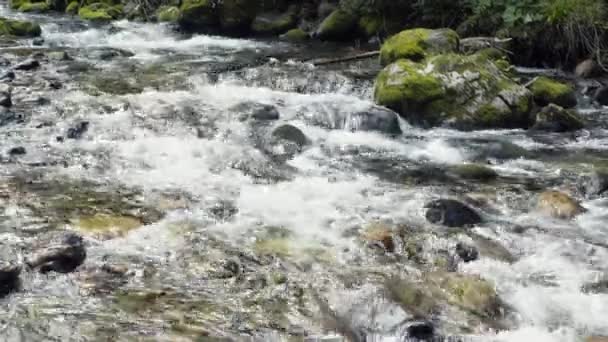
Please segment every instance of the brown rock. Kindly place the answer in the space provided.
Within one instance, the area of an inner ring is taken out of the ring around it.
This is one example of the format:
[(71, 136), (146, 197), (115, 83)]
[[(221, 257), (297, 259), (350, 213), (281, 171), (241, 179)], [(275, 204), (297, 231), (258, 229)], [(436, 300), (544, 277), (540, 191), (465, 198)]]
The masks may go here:
[(540, 194), (537, 207), (539, 211), (545, 215), (561, 219), (571, 219), (580, 214), (586, 211), (578, 202), (565, 193), (551, 190), (552, 191), (546, 191)]
[(596, 77), (601, 73), (601, 69), (597, 63), (592, 59), (587, 59), (578, 64), (575, 70), (575, 76), (582, 78), (589, 78)]
[(395, 244), (393, 238), (393, 231), (387, 226), (381, 223), (373, 223), (366, 227), (362, 234), (362, 238), (369, 243), (382, 246), (386, 251), (390, 252), (394, 252), (395, 248)]

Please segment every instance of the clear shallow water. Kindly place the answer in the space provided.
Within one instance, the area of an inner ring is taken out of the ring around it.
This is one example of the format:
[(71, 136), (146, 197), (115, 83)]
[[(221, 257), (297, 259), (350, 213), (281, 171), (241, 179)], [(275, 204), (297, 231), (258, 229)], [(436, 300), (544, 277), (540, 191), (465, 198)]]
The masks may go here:
[[(522, 131), (460, 132), (442, 129), (421, 130), (400, 122), (404, 134), (398, 137), (311, 125), (314, 119), (331, 120), (372, 108), (370, 80), (354, 78), (351, 73), (294, 62), (310, 53), (282, 43), (203, 36), (180, 37), (167, 26), (118, 22), (109, 27), (92, 27), (69, 19), (42, 17), (45, 49), (66, 49), (80, 62), (91, 64), (84, 72), (61, 72), (61, 63), (48, 63), (38, 72), (59, 77), (65, 85), (61, 90), (34, 89), (33, 93), (50, 98), (50, 103), (30, 107), (25, 123), (0, 126), (2, 147), (24, 146), (29, 153), (17, 162), (3, 164), (2, 178), (41, 170), (43, 180), (94, 181), (98, 190), (111, 193), (116, 186), (138, 190), (137, 200), (150, 206), (165, 206), (165, 218), (111, 240), (88, 237), (90, 251), (84, 269), (114, 258), (129, 260), (133, 275), (115, 291), (162, 290), (195, 301), (201, 297), (227, 308), (193, 320), (206, 331), (220, 335), (237, 336), (247, 331), (247, 324), (237, 323), (236, 301), (247, 294), (231, 292), (236, 284), (206, 279), (207, 265), (194, 263), (194, 255), (215, 253), (213, 238), (244, 252), (251, 248), (256, 229), (263, 226), (282, 227), (289, 232), (286, 244), (295, 251), (316, 250), (315, 259), (329, 255), (330, 265), (312, 263), (310, 270), (290, 270), (290, 276), (301, 285), (318, 285), (329, 305), (363, 327), (372, 327), (378, 341), (398, 341), (409, 314), (379, 294), (378, 285), (364, 275), (353, 289), (338, 285), (332, 274), (353, 269), (383, 272), (414, 271), (402, 263), (385, 264), (369, 257), (352, 236), (352, 229), (378, 220), (424, 226), (424, 205), (434, 198), (486, 191), (495, 211), (487, 213), (488, 222), (474, 229), (477, 234), (493, 239), (512, 253), (517, 261), (509, 263), (485, 256), (458, 269), (462, 274), (476, 274), (495, 283), (500, 297), (512, 310), (509, 326), (499, 332), (472, 327), (471, 339), (482, 341), (578, 341), (588, 335), (608, 335), (608, 294), (583, 293), (581, 286), (602, 277), (608, 270), (608, 251), (592, 243), (606, 243), (608, 210), (605, 200), (584, 200), (588, 212), (569, 222), (549, 220), (533, 212), (535, 191), (504, 181), (489, 186), (469, 181), (459, 185), (432, 181), (417, 175), (412, 183), (409, 171), (428, 164), (440, 168), (472, 161), (487, 163), (502, 176), (534, 181), (547, 188), (573, 189), (592, 163), (608, 160), (608, 130), (599, 124), (579, 136), (534, 136)], [(28, 340), (94, 340), (111, 330), (115, 339), (189, 340), (188, 334), (182, 335), (168, 329), (166, 308), (184, 308), (173, 304), (136, 313), (114, 304), (111, 297), (88, 295), (84, 273), (56, 276), (24, 275), (24, 290), (0, 300), (0, 336), (9, 341), (19, 339), (19, 326)], [(280, 122), (298, 126), (312, 143), (286, 164), (274, 164), (254, 143), (255, 130), (234, 111), (234, 105), (247, 101), (273, 105), (280, 111)], [(41, 224), (31, 210), (9, 196), (3, 202), (2, 237), (7, 244), (27, 246), (34, 237), (25, 233)], [(142, 93), (117, 95), (90, 93), (86, 76), (129, 79), (142, 84)], [(332, 336), (326, 329), (291, 310), (290, 323), (322, 336)], [(89, 121), (89, 129), (81, 139), (57, 141), (75, 122)], [(498, 159), (491, 146), (507, 142), (521, 148), (526, 153)], [(209, 209), (220, 203), (229, 203), (238, 210), (229, 220), (217, 219)], [(120, 49), (131, 53), (108, 59), (91, 57), (89, 51), (100, 48)], [(256, 333), (260, 340), (284, 340), (284, 334), (272, 334), (266, 329)], [(463, 325), (462, 316), (441, 317), (447, 334), (451, 323)], [(520, 225), (538, 228), (519, 235), (510, 228)], [(288, 51), (292, 58), (271, 61), (267, 56), (284, 55)], [(608, 113), (595, 114), (604, 123)], [(3, 8), (1, 15), (17, 15)]]

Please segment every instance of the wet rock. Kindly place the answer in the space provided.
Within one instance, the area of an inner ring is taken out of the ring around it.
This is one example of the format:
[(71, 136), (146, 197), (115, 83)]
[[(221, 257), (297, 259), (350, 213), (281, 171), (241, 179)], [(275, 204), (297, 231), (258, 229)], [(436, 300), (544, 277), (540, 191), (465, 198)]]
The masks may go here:
[(245, 102), (234, 106), (229, 109), (230, 112), (238, 113), (241, 120), (253, 119), (263, 121), (269, 121), (278, 120), (280, 115), (279, 112), (275, 106), (260, 103), (252, 102)]
[(45, 38), (39, 37), (33, 39), (32, 44), (35, 46), (40, 46), (44, 45), (45, 41), (44, 39)]
[(375, 131), (388, 134), (401, 134), (402, 132), (399, 123), (398, 114), (388, 109), (382, 107), (374, 106), (367, 111), (357, 112), (352, 114), (347, 117), (347, 120), (344, 125), (344, 128), (353, 131)]
[(111, 60), (117, 58), (124, 58), (133, 57), (134, 55), (133, 53), (125, 50), (114, 48), (99, 48), (88, 52), (88, 57), (92, 59), (97, 59), (105, 61)]
[(604, 194), (608, 193), (608, 168), (597, 168), (590, 174), (583, 178), (583, 187), (585, 194), (589, 197), (600, 196)]
[(219, 221), (226, 221), (232, 218), (238, 213), (238, 209), (233, 202), (227, 201), (220, 201), (216, 203), (208, 210), (210, 215), (215, 219)]
[(0, 84), (0, 106), (8, 108), (12, 106), (12, 101), (11, 96), (12, 90), (11, 86), (10, 86), (6, 84)]
[(569, 220), (586, 211), (578, 202), (568, 195), (562, 192), (556, 191), (545, 191), (539, 195), (538, 199), (537, 210), (542, 214), (556, 218)]
[(309, 140), (301, 130), (293, 125), (285, 124), (286, 125), (281, 125), (273, 129), (264, 147), (265, 151), (275, 157), (282, 161), (293, 158), (298, 153), (302, 151), (305, 146), (309, 144)]
[(574, 111), (565, 109), (555, 104), (550, 104), (545, 107), (537, 114), (535, 123), (532, 127), (533, 130), (547, 131), (552, 132), (565, 132), (578, 130), (584, 128), (585, 124), (582, 118)]
[(389, 278), (385, 284), (385, 288), (390, 298), (397, 303), (402, 306), (404, 310), (413, 315), (415, 319), (425, 319), (431, 316), (439, 310), (440, 298), (434, 295), (431, 289), (421, 282), (413, 282), (405, 279), (397, 278)]
[(15, 70), (30, 71), (36, 69), (40, 67), (40, 63), (37, 59), (30, 58), (18, 64), (14, 67)]
[(593, 97), (594, 101), (603, 106), (608, 106), (608, 86), (603, 86), (596, 91)]
[(479, 257), (479, 252), (475, 246), (472, 246), (459, 242), (456, 246), (455, 252), (461, 260), (465, 262), (465, 263), (474, 261), (478, 259)]
[(462, 164), (450, 168), (449, 172), (456, 176), (456, 177), (468, 180), (487, 181), (493, 180), (497, 178), (498, 174), (492, 169), (486, 166), (478, 164)]
[(74, 271), (86, 260), (86, 250), (84, 242), (81, 236), (73, 233), (62, 233), (56, 236), (52, 236), (46, 241), (39, 241), (40, 249), (27, 258), (26, 262), (29, 267), (37, 270), (43, 273), (53, 272), (64, 273), (69, 273)]
[(434, 224), (440, 224), (449, 227), (461, 227), (468, 226), (480, 223), (482, 221), (480, 216), (470, 207), (458, 201), (449, 199), (439, 199), (429, 203), (424, 207), (427, 209), (425, 217), (428, 221)]
[(27, 21), (16, 20), (4, 18), (0, 18), (0, 36), (27, 37), (37, 37), (41, 35), (41, 29), (39, 25), (35, 23)]
[(9, 156), (19, 156), (24, 155), (27, 153), (25, 148), (23, 147), (14, 147), (10, 149), (9, 150), (8, 152)]
[(585, 339), (585, 342), (608, 342), (608, 336), (590, 336)]
[(395, 251), (395, 243), (393, 237), (393, 232), (390, 227), (381, 223), (374, 223), (367, 226), (363, 231), (361, 235), (362, 239), (372, 245), (377, 246), (391, 253)]
[(56, 80), (53, 80), (49, 81), (49, 86), (51, 89), (58, 90), (62, 88), (63, 86), (63, 85), (60, 81)]
[(14, 71), (10, 70), (0, 76), (0, 80), (5, 81), (11, 81), (15, 79), (15, 75)]
[(286, 41), (293, 43), (301, 43), (307, 41), (310, 37), (310, 35), (305, 31), (299, 28), (295, 28), (290, 30), (279, 36), (280, 39)]
[(262, 13), (257, 15), (252, 24), (251, 29), (257, 35), (276, 35), (284, 33), (294, 28), (297, 24), (297, 6), (291, 6), (286, 12), (278, 14), (272, 13)]
[(410, 324), (407, 328), (407, 337), (410, 338), (422, 341), (432, 340), (435, 334), (435, 328), (432, 322), (426, 321), (417, 322)]
[(581, 78), (591, 78), (599, 76), (602, 72), (602, 69), (594, 59), (588, 59), (581, 62), (577, 65), (575, 69), (575, 73), (576, 77)]
[(20, 280), (21, 266), (15, 263), (0, 260), (0, 298), (4, 297), (10, 293), (18, 290), (20, 286)]
[(88, 131), (89, 123), (88, 121), (83, 121), (78, 123), (73, 127), (69, 128), (67, 132), (67, 138), (70, 139), (79, 139)]
[(603, 278), (597, 281), (584, 284), (581, 288), (582, 293), (593, 294), (608, 294), (608, 277)]

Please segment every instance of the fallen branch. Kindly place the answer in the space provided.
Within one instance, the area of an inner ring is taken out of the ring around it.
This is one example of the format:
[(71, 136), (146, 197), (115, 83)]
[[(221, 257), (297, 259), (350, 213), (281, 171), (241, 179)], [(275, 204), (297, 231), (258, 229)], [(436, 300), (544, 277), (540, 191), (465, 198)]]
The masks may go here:
[(336, 58), (316, 59), (309, 62), (315, 66), (319, 66), (323, 65), (334, 64), (345, 62), (355, 61), (370, 58), (376, 57), (380, 55), (380, 51), (377, 50), (354, 55), (344, 57)]

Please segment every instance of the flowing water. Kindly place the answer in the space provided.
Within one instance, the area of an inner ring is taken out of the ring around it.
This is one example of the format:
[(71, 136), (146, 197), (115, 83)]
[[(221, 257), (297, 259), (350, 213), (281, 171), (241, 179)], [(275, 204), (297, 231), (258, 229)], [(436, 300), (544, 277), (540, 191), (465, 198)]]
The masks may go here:
[[(0, 122), (2, 157), (0, 172), (0, 247), (27, 253), (39, 235), (53, 229), (79, 229), (74, 220), (93, 208), (109, 215), (127, 212), (145, 224), (141, 227), (112, 235), (85, 232), (88, 256), (78, 273), (42, 275), (24, 270), (22, 290), (0, 300), (0, 341), (211, 341), (210, 336), (268, 341), (307, 339), (338, 342), (352, 327), (365, 332), (369, 341), (399, 341), (414, 316), (387, 295), (384, 286), (387, 275), (416, 280), (432, 264), (407, 261), (398, 245), (395, 253), (384, 253), (361, 242), (361, 228), (379, 222), (390, 227), (414, 227), (432, 233), (423, 243), (432, 254), (451, 249), (457, 241), (487, 241), (489, 251), (473, 262), (459, 264), (457, 272), (491, 281), (508, 311), (499, 327), (447, 304), (431, 318), (443, 336), (454, 335), (477, 341), (578, 341), (589, 335), (608, 335), (608, 292), (585, 290), (585, 285), (605, 278), (608, 271), (608, 200), (584, 196), (581, 186), (585, 174), (598, 165), (608, 165), (608, 111), (583, 105), (580, 112), (591, 122), (588, 129), (571, 134), (529, 133), (521, 130), (465, 132), (442, 129), (421, 130), (401, 121), (402, 134), (392, 135), (363, 130), (355, 114), (375, 110), (372, 99), (373, 76), (379, 67), (372, 61), (317, 67), (300, 61), (340, 53), (336, 47), (299, 47), (279, 42), (178, 35), (168, 25), (121, 22), (98, 26), (62, 16), (20, 15), (2, 7), (1, 16), (32, 18), (42, 23), (44, 44), (36, 47), (31, 40), (2, 43), (2, 56), (16, 63), (38, 52), (42, 68), (28, 72), (17, 71), (13, 86), (13, 109)], [(435, 198), (466, 198), (483, 213), (484, 223), (469, 230), (449, 231), (426, 223), (424, 205)], [(586, 212), (571, 221), (548, 219), (535, 212), (535, 197), (544, 189), (562, 189), (582, 199)], [(274, 158), (286, 152), (265, 150), (264, 137), (273, 127), (288, 123), (302, 130), (309, 142), (292, 158)], [(490, 183), (449, 177), (444, 170), (466, 162), (484, 163), (500, 175)], [(258, 124), (242, 118), (252, 103), (275, 106), (280, 120)], [(88, 121), (87, 131), (71, 140), (68, 131)], [(26, 148), (25, 156), (8, 156), (7, 150), (19, 146)], [(107, 264), (127, 271), (108, 271)]]

